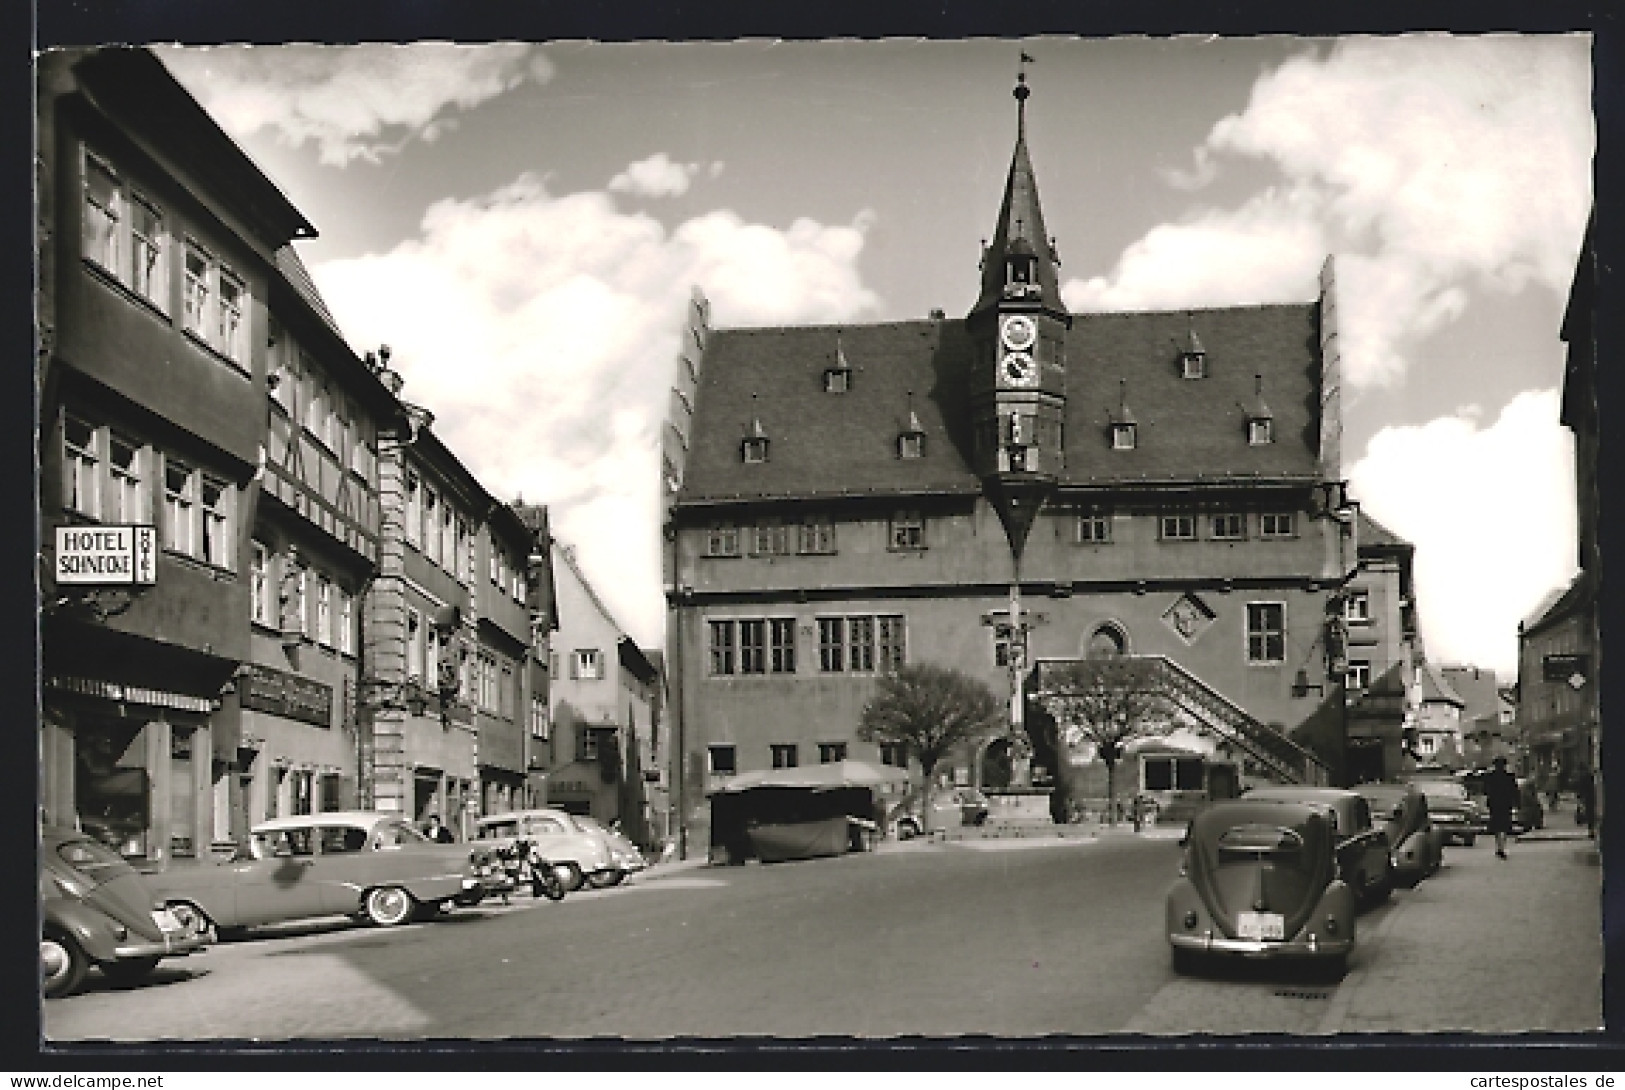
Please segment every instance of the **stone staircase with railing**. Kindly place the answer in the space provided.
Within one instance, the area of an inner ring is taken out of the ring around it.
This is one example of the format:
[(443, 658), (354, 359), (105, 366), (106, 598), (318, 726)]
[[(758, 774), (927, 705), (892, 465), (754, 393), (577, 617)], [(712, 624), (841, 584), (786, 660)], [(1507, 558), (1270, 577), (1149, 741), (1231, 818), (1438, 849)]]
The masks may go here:
[[(1257, 718), (1168, 656), (1155, 654), (1117, 657), (1100, 661), (1100, 668), (1132, 679), (1132, 685), (1164, 694), (1203, 731), (1216, 735), (1229, 749), (1239, 752), (1270, 777), (1286, 783), (1324, 786), (1332, 782), (1329, 769), (1315, 754)], [(1061, 662), (1040, 661), (1037, 665), (1036, 689), (1064, 693), (1064, 685), (1087, 679), (1093, 660), (1072, 660)], [(1045, 674), (1052, 673), (1057, 680), (1052, 681)]]

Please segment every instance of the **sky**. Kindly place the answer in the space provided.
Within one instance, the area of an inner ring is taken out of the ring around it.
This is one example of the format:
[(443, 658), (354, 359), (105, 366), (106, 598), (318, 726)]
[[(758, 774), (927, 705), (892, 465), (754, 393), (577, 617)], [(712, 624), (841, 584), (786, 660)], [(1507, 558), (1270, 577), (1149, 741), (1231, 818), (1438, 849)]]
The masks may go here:
[(433, 411), (436, 431), (496, 496), (549, 504), (553, 526), (626, 630), (647, 648), (663, 644), (658, 444), (689, 297), (699, 287), (718, 327), (864, 322), (965, 314), (977, 295), (980, 243), (992, 233), (1015, 135), (1014, 79), (1020, 52), (1029, 54), (1028, 142), (1069, 308), (1086, 313), (1313, 300), (1324, 260), (1334, 254), (1345, 367), (1343, 471), (1364, 511), (1416, 546), (1417, 599), (1429, 659), (1516, 674), (1516, 627), (1576, 571), (1572, 440), (1557, 420), (1564, 348), (1558, 333), (1592, 195), (1591, 41), (1587, 36), (1410, 36), (1378, 38), (1185, 38), (679, 43), (546, 43), (160, 48), (165, 64), (320, 230), (298, 249), (354, 349), (390, 344), (409, 399)]

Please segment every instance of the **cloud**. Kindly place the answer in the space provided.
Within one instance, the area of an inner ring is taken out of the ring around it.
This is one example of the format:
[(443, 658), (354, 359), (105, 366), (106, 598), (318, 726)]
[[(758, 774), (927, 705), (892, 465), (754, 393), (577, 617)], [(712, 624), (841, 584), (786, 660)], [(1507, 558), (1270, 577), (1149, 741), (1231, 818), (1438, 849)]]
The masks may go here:
[(553, 75), (552, 63), (532, 46), (516, 43), (468, 46), (445, 43), (419, 43), (411, 45), (366, 44), (351, 46), (290, 45), (273, 48), (227, 46), (206, 48), (162, 47), (156, 51), (175, 76), (228, 132), (239, 139), (269, 128), (291, 147), (314, 141), (322, 164), (342, 167), (356, 158), (374, 162), (399, 150), (412, 138), (433, 141), (458, 124), (454, 111), (470, 109), (528, 82), (547, 83)]
[(435, 430), (494, 495), (550, 504), (556, 533), (578, 547), (582, 565), (636, 639), (653, 644), (661, 640), (657, 447), (692, 285), (700, 285), (711, 300), (714, 325), (742, 325), (847, 321), (876, 314), (880, 302), (861, 282), (856, 265), (865, 240), (862, 229), (797, 220), (785, 229), (747, 223), (730, 211), (712, 211), (668, 230), (647, 214), (624, 212), (602, 191), (553, 196), (536, 176), (526, 176), (481, 198), (440, 200), (424, 213), (418, 235), (387, 252), (317, 264), (312, 273), (350, 341), (359, 347), (388, 343), (407, 383), (402, 395), (436, 413)]
[[(648, 158), (631, 164), (607, 183), (610, 191), (651, 198), (678, 196), (687, 192), (693, 179), (702, 169), (702, 164), (696, 162), (686, 163), (674, 163), (665, 152), (660, 152)], [(709, 165), (709, 176), (715, 178), (721, 171), (723, 163), (714, 162)]]
[(1429, 660), (1470, 663), (1494, 669), (1506, 681), (1516, 676), (1516, 627), (1553, 587), (1565, 585), (1575, 571), (1572, 528), (1576, 517), (1573, 487), (1573, 448), (1570, 433), (1558, 423), (1559, 393), (1549, 389), (1519, 393), (1488, 427), (1480, 427), (1478, 406), (1421, 425), (1385, 428), (1370, 441), (1365, 454), (1350, 470), (1351, 490), (1372, 517), (1418, 547), (1415, 555), (1417, 595)]
[[(1283, 174), (1280, 186), (1233, 209), (1199, 209), (1177, 223), (1158, 226), (1126, 250), (1109, 276), (1064, 285), (1068, 303), (1087, 310), (1255, 302), (1314, 296), (1313, 272), (1327, 252), (1336, 252), (1344, 329), (1355, 333), (1345, 345), (1345, 374), (1354, 388), (1391, 385), (1405, 376), (1416, 343), (1461, 314), (1469, 288), (1513, 293), (1533, 279), (1561, 295), (1566, 292), (1591, 199), (1590, 162), (1595, 137), (1589, 107), (1589, 39), (1579, 36), (1490, 36), (1467, 38), (1417, 36), (1339, 41), (1325, 57), (1296, 57), (1258, 79), (1245, 111), (1221, 119), (1194, 153), (1194, 171), (1163, 173), (1178, 188), (1195, 188), (1212, 177), (1222, 156), (1245, 156), (1269, 160)], [(1304, 247), (1310, 244), (1323, 251), (1312, 262)]]

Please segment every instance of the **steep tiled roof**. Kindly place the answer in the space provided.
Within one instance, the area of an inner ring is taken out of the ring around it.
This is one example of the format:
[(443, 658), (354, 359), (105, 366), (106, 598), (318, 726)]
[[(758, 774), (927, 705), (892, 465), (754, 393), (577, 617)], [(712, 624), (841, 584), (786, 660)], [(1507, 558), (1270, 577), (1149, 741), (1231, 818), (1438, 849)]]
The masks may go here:
[(1413, 549), (1412, 544), (1399, 537), (1367, 514), (1361, 509), (1358, 515), (1358, 539), (1360, 548), (1390, 548)]
[(1442, 701), (1460, 707), (1465, 706), (1465, 702), (1456, 692), (1445, 677), (1441, 674), (1436, 666), (1430, 663), (1423, 666), (1420, 676), (1423, 703)]
[[(691, 453), (680, 503), (738, 498), (980, 491), (970, 464), (970, 409), (967, 392), (974, 351), (963, 320), (929, 320), (868, 325), (713, 330), (701, 368)], [(1314, 478), (1319, 440), (1318, 306), (1308, 303), (1174, 312), (1076, 315), (1066, 339), (1065, 485), (1117, 485), (1165, 482)], [(1250, 446), (1246, 418), (1256, 400), (1255, 375), (1274, 413), (1275, 443)], [(1134, 450), (1112, 450), (1108, 417), (1126, 396), (1139, 424), (1139, 438)], [(1193, 328), (1206, 347), (1208, 378), (1182, 378), (1178, 355)], [(924, 458), (899, 459), (895, 439), (908, 425), (911, 406), (926, 434)], [(770, 444), (766, 463), (744, 465), (739, 446), (757, 418)], [(824, 393), (823, 372), (836, 364), (837, 339), (852, 370), (851, 389), (841, 394)]]
[(292, 288), (332, 333), (343, 340), (343, 334), (317, 288), (311, 275), (292, 245), (284, 245), (277, 250), (275, 256), (277, 268)]

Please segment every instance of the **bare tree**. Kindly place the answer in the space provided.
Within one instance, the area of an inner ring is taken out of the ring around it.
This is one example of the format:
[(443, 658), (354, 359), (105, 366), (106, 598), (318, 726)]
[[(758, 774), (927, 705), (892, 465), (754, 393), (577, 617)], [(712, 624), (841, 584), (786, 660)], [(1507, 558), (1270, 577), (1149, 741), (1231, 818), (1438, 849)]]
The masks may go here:
[(953, 669), (924, 663), (906, 666), (880, 679), (875, 694), (864, 709), (857, 734), (864, 742), (902, 744), (921, 766), (924, 781), (921, 794), (923, 825), (929, 825), (932, 778), (937, 765), (957, 747), (1006, 729), (1006, 707), (985, 682)]
[(1066, 748), (1080, 744), (1090, 744), (1107, 769), (1108, 823), (1116, 825), (1116, 766), (1124, 755), (1128, 744), (1136, 739), (1164, 735), (1174, 726), (1175, 705), (1150, 664), (1130, 658), (1104, 657), (1044, 664), (1035, 697), (1055, 720), (1057, 755), (1064, 758)]

